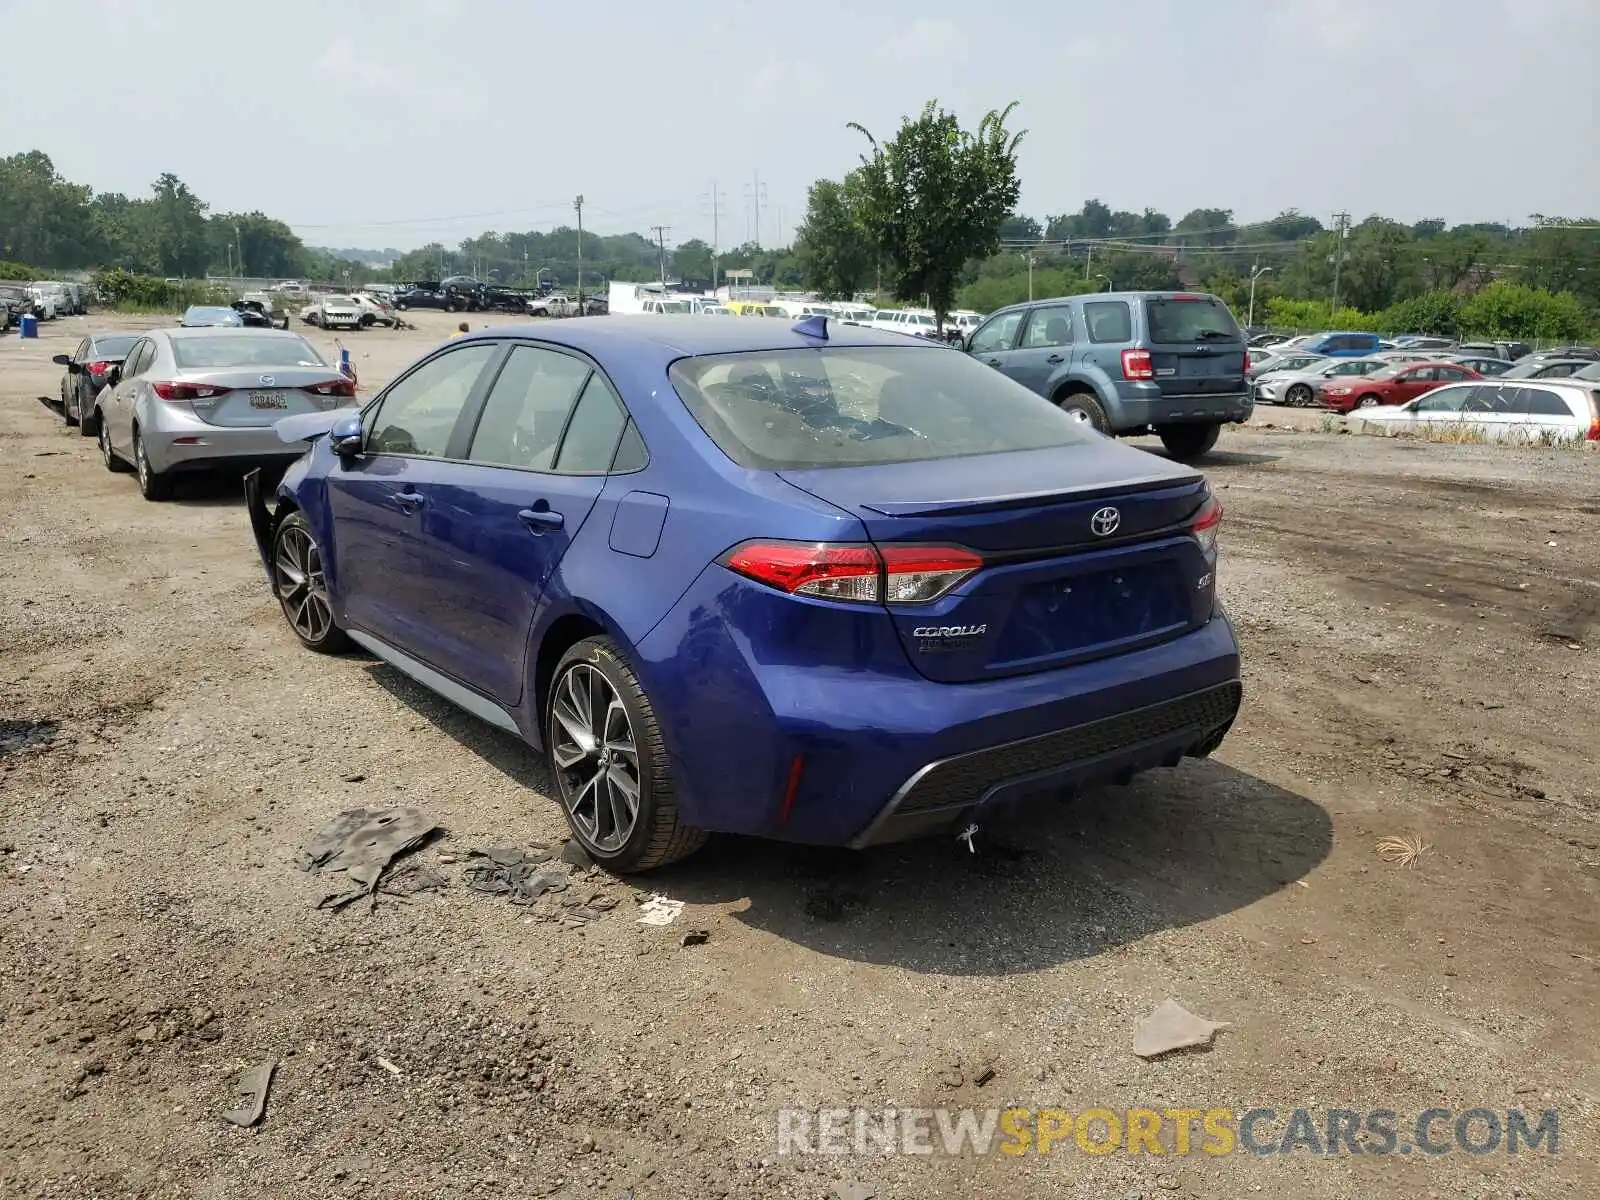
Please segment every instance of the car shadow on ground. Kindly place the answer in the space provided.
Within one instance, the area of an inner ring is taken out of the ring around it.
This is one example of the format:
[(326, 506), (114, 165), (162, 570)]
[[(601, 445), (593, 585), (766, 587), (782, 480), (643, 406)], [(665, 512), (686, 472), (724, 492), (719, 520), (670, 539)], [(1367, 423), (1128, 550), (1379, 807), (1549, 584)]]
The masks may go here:
[[(1315, 868), (1332, 850), (1332, 823), (1326, 811), (1309, 799), (1215, 760), (1187, 760), (1177, 769), (1152, 771), (1126, 786), (1099, 789), (1064, 802), (1046, 797), (978, 833), (972, 850), (952, 836), (856, 852), (729, 836), (715, 837), (696, 856), (633, 881), (639, 886), (694, 904), (748, 903), (730, 919), (826, 956), (935, 974), (1000, 975), (1036, 971), (1099, 954), (1163, 930), (1186, 926), (1234, 912), (1289, 886)], [(551, 779), (541, 757), (516, 738), (472, 718), (376, 659), (368, 670), (374, 682), (530, 792), (529, 805), (555, 804)], [(507, 844), (527, 840), (518, 829), (503, 830)]]
[[(244, 507), (245, 497), (243, 481), (244, 471), (197, 472), (174, 475), (174, 488), (169, 502), (178, 506), (201, 507)], [(276, 492), (281, 473), (272, 474), (264, 470), (261, 483), (263, 494), (270, 499)]]

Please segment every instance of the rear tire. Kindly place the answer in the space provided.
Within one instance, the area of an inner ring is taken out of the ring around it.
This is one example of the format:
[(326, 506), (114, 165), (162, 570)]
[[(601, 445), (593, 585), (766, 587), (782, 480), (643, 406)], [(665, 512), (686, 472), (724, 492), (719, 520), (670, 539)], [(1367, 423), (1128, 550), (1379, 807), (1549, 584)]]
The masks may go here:
[(1070, 417), (1090, 426), (1102, 434), (1110, 434), (1110, 422), (1097, 397), (1089, 392), (1071, 392), (1060, 395), (1056, 401), (1058, 407)]
[(688, 856), (704, 845), (708, 834), (680, 822), (670, 763), (652, 705), (614, 640), (600, 636), (578, 642), (563, 655), (552, 676), (545, 712), (546, 743), (560, 801), (575, 839), (597, 864), (614, 873), (644, 872)]
[(1158, 426), (1156, 431), (1169, 455), (1178, 462), (1191, 463), (1201, 458), (1215, 446), (1220, 435), (1221, 425), (1217, 423), (1203, 424), (1191, 424)]
[(132, 432), (135, 469), (141, 494), (147, 501), (158, 502), (169, 500), (173, 492), (173, 481), (170, 475), (155, 472), (149, 461), (140, 432), (136, 425)]
[(277, 524), (272, 540), (272, 579), (274, 591), (290, 627), (304, 646), (317, 653), (338, 654), (351, 648), (350, 638), (334, 623), (331, 602), (326, 590), (322, 555), (309, 524), (301, 513), (294, 511)]
[(1379, 406), (1382, 402), (1380, 397), (1376, 394), (1369, 393), (1361, 396), (1358, 400), (1356, 407), (1361, 408), (1370, 408)]

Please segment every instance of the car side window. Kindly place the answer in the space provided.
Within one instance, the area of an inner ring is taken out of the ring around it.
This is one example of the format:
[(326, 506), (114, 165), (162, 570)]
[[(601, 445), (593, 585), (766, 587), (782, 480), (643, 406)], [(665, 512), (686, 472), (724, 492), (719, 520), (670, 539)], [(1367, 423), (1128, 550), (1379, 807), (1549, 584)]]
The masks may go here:
[(483, 369), (500, 348), (497, 343), (483, 342), (448, 351), (429, 360), (391, 386), (371, 416), (364, 444), (369, 453), (445, 457), (455, 425)]
[(555, 471), (566, 474), (603, 474), (610, 470), (628, 417), (620, 401), (604, 378), (597, 372), (592, 372), (565, 431), (555, 463)]
[(148, 339), (142, 339), (137, 345), (129, 358), (129, 363), (123, 375), (128, 378), (136, 377), (144, 372), (150, 364), (154, 351), (153, 343)]
[(976, 354), (990, 354), (1009, 351), (1014, 344), (1018, 328), (1025, 314), (1021, 311), (1002, 314), (994, 318), (974, 333), (969, 342), (969, 352)]
[(1512, 411), (1535, 416), (1550, 416), (1571, 417), (1572, 413), (1564, 399), (1556, 393), (1545, 389), (1533, 388), (1519, 389), (1520, 393)]
[(1031, 311), (1019, 347), (1023, 349), (1058, 347), (1071, 344), (1073, 337), (1071, 307), (1062, 305), (1039, 307)]
[[(515, 345), (490, 392), (467, 454), (470, 461), (534, 471), (551, 471), (561, 439), (576, 400), (593, 369), (587, 362), (571, 355), (536, 346)], [(607, 462), (615, 441), (607, 450)]]
[(91, 353), (91, 344), (90, 339), (84, 338), (80, 343), (72, 356), (72, 361), (80, 364), (88, 360)]
[(643, 469), (648, 464), (648, 450), (634, 423), (629, 420), (618, 444), (610, 466), (611, 473), (626, 473)]
[(1125, 301), (1097, 301), (1083, 304), (1084, 321), (1091, 341), (1095, 343), (1124, 343), (1132, 340), (1132, 323), (1130, 309)]
[(1433, 391), (1416, 401), (1412, 411), (1419, 413), (1459, 412), (1463, 409), (1464, 404), (1475, 389), (1468, 387), (1445, 387)]

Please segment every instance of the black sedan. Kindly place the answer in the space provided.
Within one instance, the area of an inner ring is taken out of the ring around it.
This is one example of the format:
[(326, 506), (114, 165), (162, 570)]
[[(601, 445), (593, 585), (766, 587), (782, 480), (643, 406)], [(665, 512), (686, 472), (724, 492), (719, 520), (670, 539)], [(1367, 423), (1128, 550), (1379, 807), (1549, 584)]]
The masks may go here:
[(83, 415), (93, 411), (94, 398), (105, 384), (112, 368), (121, 364), (141, 335), (136, 333), (102, 333), (84, 338), (71, 355), (57, 354), (52, 360), (65, 368), (60, 387), (60, 398), (63, 415), (68, 425), (77, 425), (84, 436), (93, 436), (98, 432), (91, 422), (84, 422)]

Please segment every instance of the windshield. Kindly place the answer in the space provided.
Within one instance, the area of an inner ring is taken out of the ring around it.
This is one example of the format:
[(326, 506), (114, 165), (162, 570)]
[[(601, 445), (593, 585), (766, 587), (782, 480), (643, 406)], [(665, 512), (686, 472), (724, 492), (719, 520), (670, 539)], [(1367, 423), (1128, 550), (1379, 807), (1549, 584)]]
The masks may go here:
[(1373, 380), (1387, 380), (1396, 378), (1408, 368), (1410, 364), (1393, 364), (1371, 372), (1366, 376)]
[(233, 336), (172, 337), (174, 359), (180, 368), (197, 369), (239, 366), (286, 366), (323, 367), (327, 365), (310, 343), (298, 336), (262, 336), (263, 331)]
[(1240, 332), (1230, 312), (1221, 301), (1209, 296), (1180, 297), (1152, 297), (1145, 300), (1150, 342), (1164, 344), (1200, 341), (1241, 340)]
[(238, 324), (241, 320), (237, 312), (231, 308), (211, 307), (193, 307), (185, 313), (184, 322), (188, 324)]
[(939, 349), (854, 347), (837, 349), (783, 350), (682, 359), (668, 371), (678, 395), (705, 432), (736, 463), (747, 468), (774, 470), (932, 460), (1082, 443), (1101, 436), (1028, 390), (973, 359)]

